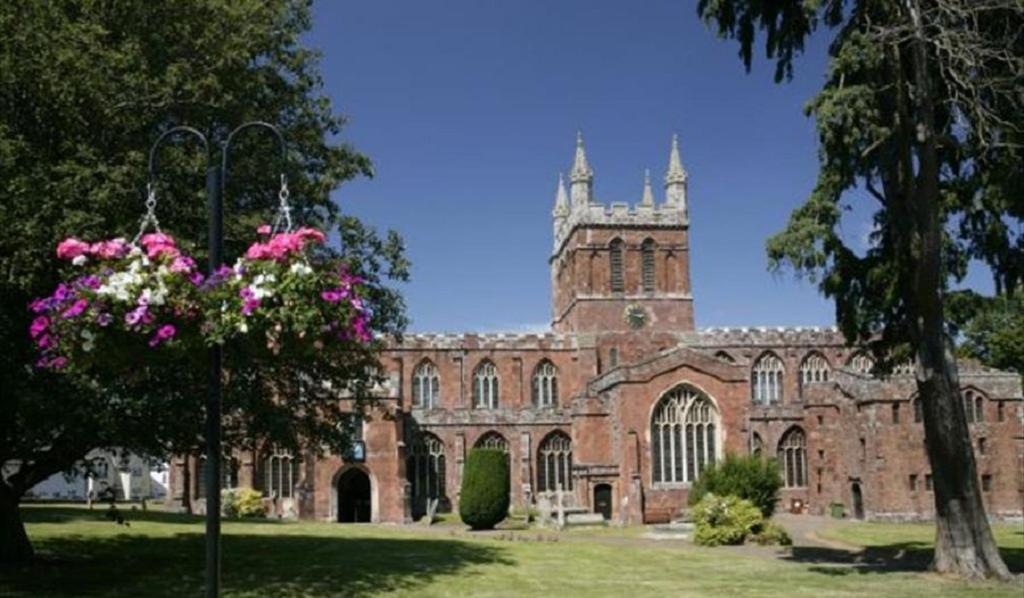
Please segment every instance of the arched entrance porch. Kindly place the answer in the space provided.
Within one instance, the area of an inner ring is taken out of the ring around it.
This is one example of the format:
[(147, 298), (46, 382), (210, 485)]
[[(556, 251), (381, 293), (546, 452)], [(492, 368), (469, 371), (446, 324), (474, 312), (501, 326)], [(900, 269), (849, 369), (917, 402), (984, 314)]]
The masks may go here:
[(335, 483), (336, 503), (336, 521), (344, 523), (364, 523), (373, 521), (373, 484), (367, 471), (357, 467), (350, 467), (339, 474)]

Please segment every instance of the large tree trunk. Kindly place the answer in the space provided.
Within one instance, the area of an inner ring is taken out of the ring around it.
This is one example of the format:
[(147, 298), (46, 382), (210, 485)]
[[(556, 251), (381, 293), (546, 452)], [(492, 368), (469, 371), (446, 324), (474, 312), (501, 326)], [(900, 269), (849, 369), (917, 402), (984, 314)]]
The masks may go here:
[(0, 481), (0, 564), (24, 563), (33, 559), (34, 553), (19, 512), (19, 496), (4, 483)]
[(916, 109), (915, 140), (918, 169), (907, 197), (912, 217), (910, 248), (917, 266), (909, 278), (906, 293), (910, 330), (917, 357), (917, 384), (922, 405), (927, 452), (933, 476), (936, 520), (935, 570), (968, 578), (1010, 578), (1010, 574), (998, 551), (985, 512), (980, 491), (972, 443), (959, 390), (959, 379), (945, 328), (943, 295), (945, 275), (942, 265), (943, 221), (940, 205), (939, 167), (934, 128), (935, 117), (929, 59), (918, 0), (905, 0), (915, 33), (910, 49)]

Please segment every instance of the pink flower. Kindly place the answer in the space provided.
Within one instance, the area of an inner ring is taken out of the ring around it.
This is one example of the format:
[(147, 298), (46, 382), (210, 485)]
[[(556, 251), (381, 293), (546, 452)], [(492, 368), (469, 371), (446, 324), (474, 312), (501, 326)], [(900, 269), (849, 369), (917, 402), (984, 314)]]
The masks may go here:
[(326, 301), (330, 303), (337, 303), (341, 301), (343, 297), (341, 292), (336, 289), (332, 289), (321, 292), (321, 298)]
[(30, 335), (32, 339), (36, 338), (41, 334), (46, 331), (51, 321), (45, 316), (37, 316), (30, 325)]
[(112, 322), (113, 318), (112, 314), (106, 313), (99, 313), (96, 319), (98, 324), (102, 327), (106, 327)]
[(198, 286), (202, 284), (204, 280), (204, 275), (200, 272), (193, 272), (189, 277), (190, 282), (194, 285)]
[(176, 273), (189, 272), (195, 267), (195, 263), (193, 259), (187, 256), (179, 256), (175, 258), (170, 267), (170, 271)]
[(352, 319), (352, 328), (356, 338), (361, 342), (365, 343), (372, 341), (372, 336), (368, 327), (368, 320), (364, 315), (360, 314)]
[(73, 237), (69, 237), (57, 245), (57, 258), (70, 260), (82, 255), (87, 254), (90, 250), (90, 245)]
[(61, 314), (61, 318), (68, 319), (76, 317), (84, 311), (88, 305), (88, 301), (85, 299), (78, 299), (66, 310)]
[(309, 240), (319, 243), (323, 243), (326, 239), (326, 237), (322, 231), (308, 227), (304, 227), (297, 230), (294, 234), (304, 241)]
[(144, 320), (144, 316), (148, 315), (146, 306), (140, 306), (128, 313), (125, 317), (126, 323), (133, 326)]
[(257, 234), (264, 235), (271, 235), (271, 228), (268, 224), (264, 224), (259, 226), (256, 230), (257, 230)]
[(148, 248), (152, 245), (168, 245), (172, 247), (176, 245), (175, 240), (170, 236), (163, 233), (149, 233), (141, 237), (141, 242), (143, 246)]
[(176, 328), (171, 324), (162, 325), (153, 336), (148, 343), (150, 347), (154, 347), (163, 342), (172, 338), (176, 335)]
[(44, 334), (38, 338), (36, 342), (39, 349), (43, 350), (52, 348), (52, 347), (56, 346), (56, 338), (48, 334)]
[(180, 256), (180, 252), (177, 247), (172, 244), (155, 243), (146, 246), (147, 252), (147, 256), (151, 259), (155, 259), (163, 255), (166, 255), (171, 258), (177, 258)]
[(67, 359), (61, 355), (57, 357), (43, 357), (37, 361), (36, 366), (40, 368), (62, 369), (67, 363)]
[(90, 248), (90, 253), (103, 259), (111, 259), (124, 257), (128, 251), (128, 244), (122, 237), (92, 244)]
[(269, 247), (263, 243), (255, 243), (250, 246), (246, 252), (245, 257), (251, 260), (264, 260), (270, 257)]

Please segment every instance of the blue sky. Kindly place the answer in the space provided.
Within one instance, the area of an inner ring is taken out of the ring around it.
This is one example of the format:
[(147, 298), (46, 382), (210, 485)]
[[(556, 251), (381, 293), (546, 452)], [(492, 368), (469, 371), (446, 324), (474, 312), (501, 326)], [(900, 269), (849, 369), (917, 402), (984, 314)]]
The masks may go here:
[[(306, 42), (322, 50), (325, 87), (337, 110), (351, 118), (341, 137), (374, 160), (376, 177), (346, 183), (333, 196), (343, 209), (382, 229), (394, 228), (404, 236), (413, 266), (411, 283), (403, 286), (414, 331), (534, 330), (546, 326), (550, 316), (548, 257), (551, 249), (551, 212), (558, 172), (568, 170), (577, 129), (582, 129), (595, 178), (595, 195), (599, 201), (639, 201), (644, 168), (651, 168), (659, 201), (671, 134), (677, 131), (690, 180), (692, 280), (697, 326), (832, 325), (835, 310), (808, 282), (768, 272), (764, 244), (812, 189), (817, 165), (814, 125), (801, 110), (822, 83), (826, 66), (825, 39), (812, 39), (791, 83), (774, 84), (772, 65), (760, 60), (745, 74), (734, 41), (720, 40), (698, 20), (692, 1), (603, 2), (578, 0), (503, 2), (448, 0), (441, 2), (321, 2), (316, 5), (314, 27)], [(868, 232), (867, 212), (856, 211), (843, 233), (855, 242)]]

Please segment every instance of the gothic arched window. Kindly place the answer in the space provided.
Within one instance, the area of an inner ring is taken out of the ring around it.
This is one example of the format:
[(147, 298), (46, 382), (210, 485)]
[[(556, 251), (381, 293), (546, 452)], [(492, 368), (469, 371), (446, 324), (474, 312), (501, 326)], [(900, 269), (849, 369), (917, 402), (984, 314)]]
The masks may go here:
[(847, 363), (848, 366), (855, 371), (862, 374), (870, 375), (875, 366), (875, 362), (873, 358), (864, 352), (858, 352), (852, 356)]
[(509, 450), (507, 440), (499, 433), (491, 430), (479, 438), (474, 445), (475, 448), (479, 448), (499, 450), (508, 453)]
[(474, 372), (473, 395), (473, 404), (475, 408), (490, 409), (497, 408), (499, 403), (499, 380), (496, 366), (490, 360), (485, 360), (479, 364)]
[(549, 361), (545, 359), (540, 362), (534, 370), (532, 382), (532, 392), (533, 404), (538, 407), (553, 407), (558, 405), (558, 387), (557, 368)]
[(766, 353), (756, 362), (752, 370), (751, 381), (752, 398), (753, 402), (763, 404), (771, 404), (781, 402), (783, 394), (783, 379), (784, 369), (782, 361), (774, 353)]
[(623, 255), (623, 241), (617, 238), (612, 240), (609, 246), (610, 280), (611, 292), (624, 292)]
[(295, 496), (295, 488), (298, 482), (300, 470), (298, 461), (290, 451), (280, 451), (274, 450), (266, 460), (264, 473), (265, 477), (264, 484), (264, 494), (276, 498), (291, 498)]
[(814, 352), (807, 355), (801, 364), (800, 369), (800, 383), (801, 393), (807, 384), (815, 383), (828, 382), (830, 375), (830, 367), (826, 358), (818, 352)]
[(643, 291), (648, 292), (654, 292), (656, 288), (655, 255), (655, 242), (648, 238), (643, 242), (641, 247), (642, 259), (642, 281)]
[(654, 409), (651, 425), (651, 444), (653, 479), (654, 483), (681, 483), (694, 481), (705, 466), (717, 459), (717, 434), (718, 412), (708, 398), (690, 387), (680, 386), (665, 394)]
[(414, 371), (412, 381), (412, 406), (418, 408), (431, 409), (437, 407), (439, 402), (439, 378), (436, 366), (429, 360), (424, 360), (418, 365)]
[(783, 471), (785, 487), (789, 488), (806, 486), (806, 440), (804, 432), (798, 427), (793, 427), (781, 438), (778, 450), (778, 459)]
[(981, 395), (971, 390), (964, 390), (961, 395), (962, 403), (966, 418), (967, 423), (971, 424), (977, 422), (979, 423), (984, 421), (983, 404), (983, 399)]
[(573, 486), (572, 475), (572, 442), (568, 435), (558, 430), (548, 435), (540, 444), (537, 459), (537, 492), (555, 492), (560, 486), (562, 490), (571, 490)]
[(444, 446), (443, 442), (435, 435), (425, 432), (417, 435), (411, 446), (406, 459), (406, 470), (407, 478), (411, 485), (414, 516), (418, 516), (427, 512), (427, 500), (446, 501), (446, 464)]

